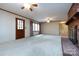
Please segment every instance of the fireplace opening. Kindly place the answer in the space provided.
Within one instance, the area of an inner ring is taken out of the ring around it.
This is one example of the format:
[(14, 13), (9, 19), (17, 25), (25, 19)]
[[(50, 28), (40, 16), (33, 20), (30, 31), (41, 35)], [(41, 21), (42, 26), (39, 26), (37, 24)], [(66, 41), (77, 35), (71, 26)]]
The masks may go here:
[(72, 42), (74, 44), (78, 44), (78, 41), (77, 38), (78, 40), (77, 36), (78, 38), (77, 33), (78, 29), (77, 31), (77, 26), (72, 26), (74, 27), (70, 27), (69, 30), (69, 38)]

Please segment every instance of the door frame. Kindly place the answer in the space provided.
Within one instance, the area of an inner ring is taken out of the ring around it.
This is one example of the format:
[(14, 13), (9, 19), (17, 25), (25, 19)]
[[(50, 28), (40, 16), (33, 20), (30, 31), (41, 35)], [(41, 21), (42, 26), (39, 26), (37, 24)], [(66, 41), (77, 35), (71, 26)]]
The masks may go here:
[(23, 25), (24, 37), (21, 37), (24, 38), (25, 38), (25, 20), (20, 18), (16, 18), (15, 25), (16, 23), (15, 27), (16, 31), (15, 29), (16, 34), (15, 32), (16, 36), (16, 41), (17, 39), (21, 39), (21, 38), (17, 38), (17, 23), (18, 25), (17, 20), (23, 20)]

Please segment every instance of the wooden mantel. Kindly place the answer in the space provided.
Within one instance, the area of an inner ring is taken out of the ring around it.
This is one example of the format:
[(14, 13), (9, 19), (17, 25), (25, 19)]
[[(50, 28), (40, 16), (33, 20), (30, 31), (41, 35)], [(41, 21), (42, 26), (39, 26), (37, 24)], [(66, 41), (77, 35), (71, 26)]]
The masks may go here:
[(73, 3), (68, 13), (68, 21), (66, 23), (67, 25), (79, 16), (79, 3)]

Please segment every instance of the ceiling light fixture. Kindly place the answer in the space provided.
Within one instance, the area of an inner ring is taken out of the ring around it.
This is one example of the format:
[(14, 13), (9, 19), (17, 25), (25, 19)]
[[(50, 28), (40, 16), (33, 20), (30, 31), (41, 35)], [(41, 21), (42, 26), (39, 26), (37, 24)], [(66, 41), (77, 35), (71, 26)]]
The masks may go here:
[(48, 23), (51, 21), (49, 20), (45, 21)]
[(24, 6), (20, 8), (22, 9), (25, 9), (26, 8), (31, 11), (33, 11), (33, 8), (37, 7), (39, 5), (35, 3), (24, 3)]
[(48, 17), (46, 19), (47, 24), (48, 23), (53, 20), (51, 19), (53, 18)]
[(28, 9), (28, 11), (31, 6), (31, 4), (29, 3), (24, 3), (24, 7)]

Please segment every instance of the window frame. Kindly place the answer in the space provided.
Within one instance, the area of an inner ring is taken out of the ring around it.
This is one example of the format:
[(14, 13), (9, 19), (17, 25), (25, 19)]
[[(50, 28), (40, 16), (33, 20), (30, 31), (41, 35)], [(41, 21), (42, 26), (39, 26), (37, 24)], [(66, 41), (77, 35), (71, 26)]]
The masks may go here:
[(33, 24), (33, 30), (31, 31), (36, 32), (40, 32), (40, 24), (38, 23), (34, 23), (33, 21), (32, 26)]

